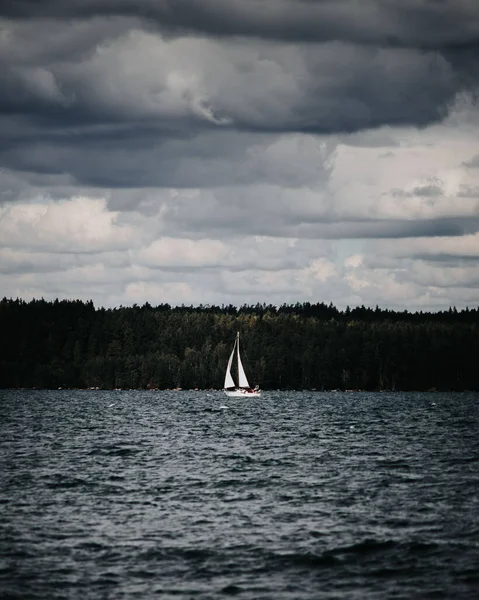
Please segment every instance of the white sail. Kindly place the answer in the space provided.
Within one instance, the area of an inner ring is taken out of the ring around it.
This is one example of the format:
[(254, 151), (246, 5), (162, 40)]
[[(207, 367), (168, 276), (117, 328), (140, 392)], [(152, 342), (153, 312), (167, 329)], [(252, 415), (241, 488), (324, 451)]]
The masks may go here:
[(239, 336), (238, 334), (237, 343), (237, 350), (238, 372), (238, 386), (241, 388), (250, 388), (250, 386), (242, 364), (239, 348)]
[(225, 389), (235, 387), (235, 384), (231, 374), (231, 369), (236, 345), (236, 341), (235, 339), (235, 344), (232, 351), (229, 359), (225, 376), (224, 387)]

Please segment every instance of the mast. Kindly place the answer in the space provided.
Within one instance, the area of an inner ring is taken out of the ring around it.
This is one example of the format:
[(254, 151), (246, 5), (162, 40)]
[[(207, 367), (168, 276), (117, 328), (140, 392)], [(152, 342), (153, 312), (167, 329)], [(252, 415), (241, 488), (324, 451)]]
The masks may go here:
[(239, 332), (238, 330), (236, 338), (237, 348), (237, 361), (238, 381), (238, 387), (241, 387), (240, 368), (240, 359), (239, 340)]

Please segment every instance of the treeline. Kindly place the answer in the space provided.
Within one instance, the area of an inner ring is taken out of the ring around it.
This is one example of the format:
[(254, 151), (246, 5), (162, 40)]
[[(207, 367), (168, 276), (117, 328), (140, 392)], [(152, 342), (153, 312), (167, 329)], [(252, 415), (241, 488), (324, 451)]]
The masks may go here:
[(358, 307), (341, 311), (332, 305), (304, 303), (277, 307), (271, 305), (174, 307), (164, 304), (155, 307), (148, 305), (109, 309), (95, 308), (92, 302), (34, 300), (29, 302), (4, 298), (0, 303), (0, 329), (3, 341), (0, 347), (0, 387), (73, 388), (222, 388), (225, 369), (237, 330), (241, 332), (242, 356), (251, 384), (258, 383), (264, 389), (479, 390), (479, 309), (451, 310), (435, 313), (414, 313)]

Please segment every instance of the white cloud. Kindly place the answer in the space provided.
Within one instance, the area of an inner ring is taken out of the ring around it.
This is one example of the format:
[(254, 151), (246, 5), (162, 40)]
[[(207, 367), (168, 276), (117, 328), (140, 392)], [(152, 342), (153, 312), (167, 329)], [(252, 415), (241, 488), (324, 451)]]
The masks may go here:
[(409, 240), (397, 240), (393, 248), (389, 248), (389, 253), (394, 256), (411, 257), (441, 257), (445, 258), (449, 257), (464, 258), (475, 258), (479, 260), (479, 233), (455, 237), (428, 238)]
[(0, 238), (4, 246), (15, 248), (34, 249), (55, 252), (91, 253), (115, 250), (122, 250), (130, 248), (134, 242), (134, 231), (129, 225), (119, 225), (117, 221), (118, 213), (107, 211), (105, 199), (85, 198), (78, 197), (73, 199), (54, 202), (45, 200), (32, 203), (6, 204), (0, 210)]
[(196, 267), (215, 266), (223, 262), (228, 252), (227, 246), (223, 243), (217, 240), (207, 240), (209, 239), (195, 240), (163, 237), (155, 241), (148, 247), (141, 250), (138, 254), (138, 260), (144, 264), (153, 267), (161, 267), (165, 268), (174, 267)]
[(187, 283), (179, 282), (162, 284), (153, 282), (134, 282), (127, 285), (123, 296), (127, 304), (143, 304), (146, 300), (154, 305), (162, 303), (177, 304), (191, 304), (195, 303), (193, 291)]
[[(426, 219), (457, 216), (477, 216), (479, 212), (479, 198), (461, 197), (461, 190), (473, 188), (479, 184), (479, 171), (465, 168), (462, 163), (472, 156), (479, 143), (479, 134), (474, 130), (456, 137), (450, 135), (449, 127), (444, 125), (432, 127), (420, 133), (412, 130), (388, 131), (395, 144), (389, 147), (365, 147), (342, 144), (338, 146), (330, 183), (330, 190), (335, 199), (337, 217), (350, 218), (365, 217), (403, 219)], [(431, 196), (426, 193), (434, 185), (438, 190), (437, 196)]]

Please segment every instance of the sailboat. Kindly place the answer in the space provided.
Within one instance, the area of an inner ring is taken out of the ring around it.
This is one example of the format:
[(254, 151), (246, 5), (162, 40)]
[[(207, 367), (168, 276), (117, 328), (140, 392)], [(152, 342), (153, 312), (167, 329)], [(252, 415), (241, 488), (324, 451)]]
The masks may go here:
[[(232, 397), (259, 397), (261, 393), (257, 385), (253, 390), (250, 386), (240, 357), (239, 338), (239, 333), (238, 331), (231, 354), (229, 358), (226, 371), (224, 385), (224, 391), (227, 396)], [(231, 372), (236, 350), (238, 378), (238, 385), (236, 385)]]

